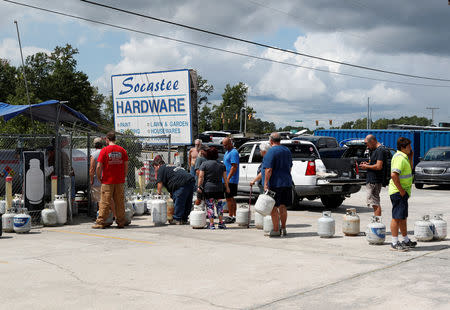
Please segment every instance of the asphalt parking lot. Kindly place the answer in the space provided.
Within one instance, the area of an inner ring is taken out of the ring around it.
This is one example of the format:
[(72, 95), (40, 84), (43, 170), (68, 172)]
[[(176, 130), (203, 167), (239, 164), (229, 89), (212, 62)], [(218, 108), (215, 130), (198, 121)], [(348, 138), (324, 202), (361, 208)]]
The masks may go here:
[[(92, 230), (90, 220), (80, 217), (78, 225), (33, 229), (29, 235), (4, 234), (0, 240), (0, 309), (274, 309), (448, 309), (450, 286), (450, 241), (419, 243), (417, 248), (405, 253), (390, 251), (388, 235), (385, 246), (369, 246), (364, 236), (344, 237), (341, 231), (342, 216), (346, 207), (356, 207), (361, 219), (361, 231), (365, 229), (372, 211), (365, 207), (365, 189), (345, 201), (333, 215), (336, 220), (336, 237), (331, 239), (320, 239), (316, 234), (317, 222), (322, 210), (318, 201), (303, 201), (301, 210), (289, 210), (287, 238), (269, 239), (261, 230), (240, 228), (234, 224), (224, 231), (195, 230), (187, 226), (154, 227), (149, 216), (135, 217), (131, 226), (123, 230), (114, 229)], [(437, 213), (450, 214), (450, 190), (436, 187), (426, 187), (422, 190), (413, 189), (408, 223), (411, 237), (414, 223), (422, 214)], [(386, 189), (382, 191), (383, 222), (388, 225), (390, 221), (390, 204)]]

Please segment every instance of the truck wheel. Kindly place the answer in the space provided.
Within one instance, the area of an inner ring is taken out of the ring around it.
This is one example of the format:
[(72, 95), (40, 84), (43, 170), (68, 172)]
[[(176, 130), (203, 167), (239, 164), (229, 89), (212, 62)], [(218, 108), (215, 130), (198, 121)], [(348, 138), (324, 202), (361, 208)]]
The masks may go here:
[(419, 183), (415, 183), (415, 187), (418, 189), (423, 189), (424, 185), (425, 184)]
[(298, 208), (300, 205), (300, 199), (296, 193), (294, 186), (292, 189), (292, 199), (291, 208), (294, 209)]
[(330, 195), (326, 196), (320, 196), (321, 201), (323, 205), (327, 208), (331, 209), (335, 209), (339, 207), (343, 202), (345, 198), (342, 197), (337, 195)]

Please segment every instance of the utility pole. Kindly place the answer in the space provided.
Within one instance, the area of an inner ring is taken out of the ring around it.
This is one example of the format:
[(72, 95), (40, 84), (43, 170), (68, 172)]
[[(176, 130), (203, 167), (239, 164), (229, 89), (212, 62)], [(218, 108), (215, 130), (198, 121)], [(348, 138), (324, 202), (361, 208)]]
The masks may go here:
[(246, 136), (247, 124), (247, 95), (246, 98), (244, 105), (245, 110), (244, 125), (244, 137)]
[(435, 107), (427, 107), (425, 108), (432, 111), (432, 124), (430, 125), (434, 125), (434, 111), (439, 109), (441, 108)]
[[(18, 23), (19, 22), (15, 21), (14, 22), (16, 26), (17, 33), (19, 46), (20, 50), (22, 64), (22, 68), (24, 79), (26, 92), (28, 104), (29, 105), (31, 106), (29, 94), (27, 83), (26, 75), (25, 71), (25, 67), (23, 55), (21, 43), (20, 36), (19, 32)], [(31, 109), (30, 112), (31, 114)]]

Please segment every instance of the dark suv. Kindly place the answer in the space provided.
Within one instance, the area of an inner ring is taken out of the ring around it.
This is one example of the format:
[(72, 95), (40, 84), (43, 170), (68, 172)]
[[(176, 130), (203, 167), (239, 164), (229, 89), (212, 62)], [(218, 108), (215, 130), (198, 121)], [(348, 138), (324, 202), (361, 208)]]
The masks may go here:
[(415, 179), (414, 177), (415, 188), (422, 189), (425, 184), (434, 185), (450, 185), (450, 147), (437, 147), (431, 149), (427, 152), (425, 156), (418, 164), (415, 168)]

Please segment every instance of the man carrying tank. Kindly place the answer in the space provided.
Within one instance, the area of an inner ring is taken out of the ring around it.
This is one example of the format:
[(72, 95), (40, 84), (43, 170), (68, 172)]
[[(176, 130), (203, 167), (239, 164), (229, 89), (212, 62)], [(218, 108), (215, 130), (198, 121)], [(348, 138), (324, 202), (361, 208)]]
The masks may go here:
[(225, 195), (226, 200), (229, 214), (229, 218), (226, 222), (230, 223), (234, 223), (236, 220), (236, 202), (234, 197), (237, 196), (237, 192), (239, 179), (239, 155), (238, 151), (234, 147), (232, 141), (229, 137), (223, 139), (222, 143), (226, 151), (225, 156), (224, 154), (223, 162), (226, 168), (227, 180), (229, 184), (230, 193), (226, 192)]
[[(283, 237), (287, 235), (286, 227), (287, 215), (287, 210), (286, 206), (290, 205), (292, 201), (292, 178), (291, 174), (292, 162), (292, 155), (290, 150), (286, 147), (281, 145), (281, 137), (279, 133), (271, 133), (269, 141), (272, 147), (267, 152), (263, 159), (263, 167), (265, 175), (264, 180), (264, 189), (265, 191), (269, 190), (275, 193), (275, 205), (271, 213), (273, 225), (273, 231), (271, 231), (269, 235), (270, 237), (283, 236)], [(281, 230), (279, 226), (280, 218), (281, 220)]]
[[(411, 190), (413, 179), (412, 173), (413, 161), (413, 152), (411, 148), (411, 141), (401, 136), (397, 141), (397, 153), (393, 156), (391, 166), (391, 179), (389, 185), (389, 193), (392, 204), (392, 218), (390, 226), (392, 237), (391, 249), (403, 252), (415, 247), (417, 243), (410, 240), (407, 235), (408, 200), (411, 194)], [(399, 228), (403, 237), (403, 241), (400, 243), (398, 239), (398, 232)]]
[(366, 145), (369, 150), (369, 162), (362, 162), (359, 168), (367, 170), (366, 183), (367, 201), (367, 205), (373, 208), (375, 216), (381, 216), (380, 192), (382, 187), (383, 179), (384, 175), (383, 170), (383, 164), (385, 160), (384, 151), (384, 147), (377, 140), (375, 136), (370, 134), (366, 137), (364, 141)]
[[(123, 148), (115, 144), (116, 137), (114, 131), (109, 131), (106, 136), (106, 142), (108, 145), (101, 150), (97, 161), (98, 161), (96, 172), (97, 177), (101, 182), (101, 195), (99, 209), (99, 214), (95, 224), (91, 228), (98, 229), (102, 229), (106, 227), (105, 222), (109, 215), (111, 208), (115, 208), (115, 218), (118, 228), (124, 228), (125, 222), (124, 193), (124, 185), (126, 176), (128, 172), (128, 154)], [(114, 205), (110, 204), (113, 199)]]

